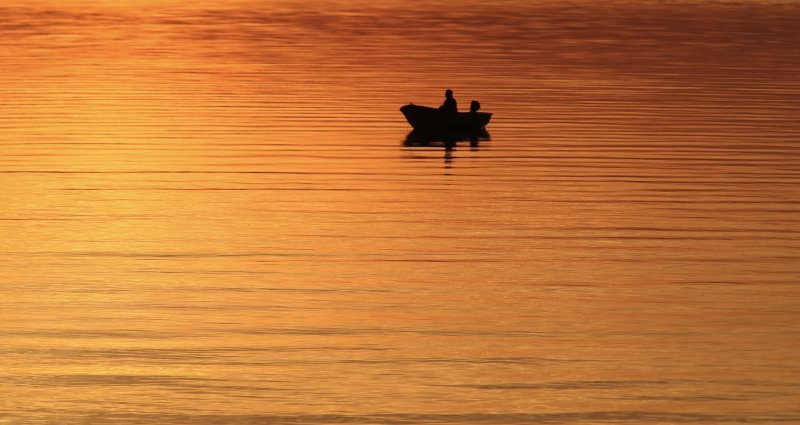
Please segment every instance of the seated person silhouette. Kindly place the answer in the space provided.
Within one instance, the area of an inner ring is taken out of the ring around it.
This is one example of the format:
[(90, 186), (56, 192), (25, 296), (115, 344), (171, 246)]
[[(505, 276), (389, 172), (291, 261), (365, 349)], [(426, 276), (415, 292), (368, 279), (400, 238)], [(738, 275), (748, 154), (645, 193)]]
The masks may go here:
[(473, 113), (477, 112), (480, 108), (480, 104), (478, 101), (474, 100), (473, 100), (470, 105), (470, 112)]
[(453, 96), (453, 90), (447, 89), (445, 93), (445, 100), (443, 104), (439, 108), (440, 111), (448, 113), (457, 113), (457, 103)]
[[(478, 120), (477, 113), (480, 108), (480, 103), (476, 100), (472, 100), (470, 106), (470, 116), (472, 123), (472, 125), (476, 127), (480, 127), (479, 121)], [(477, 143), (477, 139), (476, 138), (475, 143)]]

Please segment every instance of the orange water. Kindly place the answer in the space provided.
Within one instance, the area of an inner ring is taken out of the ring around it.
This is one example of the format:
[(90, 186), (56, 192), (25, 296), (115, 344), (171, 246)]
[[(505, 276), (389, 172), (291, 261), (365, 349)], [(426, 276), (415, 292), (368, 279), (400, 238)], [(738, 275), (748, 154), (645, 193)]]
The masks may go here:
[[(800, 287), (800, 121), (799, 4), (774, 1), (715, 2), (464, 1), (411, 4), (394, 1), (197, 1), (63, 2), (5, 0), (0, 11), (0, 423), (409, 423), (800, 423)], [(474, 98), (492, 113), (491, 140), (455, 148), (403, 146), (409, 128), (397, 108), (408, 102), (437, 106), (449, 86), (464, 110)]]

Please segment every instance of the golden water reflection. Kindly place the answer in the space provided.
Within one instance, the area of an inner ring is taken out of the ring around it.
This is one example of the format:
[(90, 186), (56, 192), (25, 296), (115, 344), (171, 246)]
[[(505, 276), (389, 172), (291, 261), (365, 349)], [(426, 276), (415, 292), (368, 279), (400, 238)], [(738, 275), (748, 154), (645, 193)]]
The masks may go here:
[[(58, 3), (43, 0), (2, 6), (0, 95), (0, 282), (3, 368), (0, 373), (0, 421), (59, 423), (477, 423), (766, 423), (798, 421), (797, 402), (798, 155), (797, 4), (775, 2), (703, 3), (468, 2), (457, 8), (380, 2), (94, 2)], [(463, 109), (474, 98), (494, 115), (490, 140), (456, 142), (454, 147), (403, 144), (410, 130), (397, 109), (408, 102), (436, 105), (445, 87), (453, 87)]]

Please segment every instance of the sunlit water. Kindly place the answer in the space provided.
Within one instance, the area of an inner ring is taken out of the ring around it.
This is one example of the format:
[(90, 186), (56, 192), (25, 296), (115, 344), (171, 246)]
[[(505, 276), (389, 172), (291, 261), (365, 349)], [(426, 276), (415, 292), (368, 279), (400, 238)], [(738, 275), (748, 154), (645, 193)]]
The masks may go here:
[[(178, 1), (60, 2), (9, 0), (0, 11), (0, 423), (553, 423), (800, 423), (800, 142), (800, 4), (793, 2), (594, 2), (584, 1), (408, 3), (393, 0), (289, 2)], [(475, 98), (494, 115), (489, 140), (455, 147), (402, 145), (409, 128), (397, 108), (408, 102), (437, 106), (446, 87), (453, 88), (462, 110)]]

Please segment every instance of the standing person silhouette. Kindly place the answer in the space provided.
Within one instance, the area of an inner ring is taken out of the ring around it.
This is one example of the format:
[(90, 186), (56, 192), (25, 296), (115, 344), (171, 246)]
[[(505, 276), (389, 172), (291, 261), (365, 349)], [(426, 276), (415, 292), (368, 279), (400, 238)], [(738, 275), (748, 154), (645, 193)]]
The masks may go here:
[(447, 89), (445, 93), (445, 100), (443, 104), (439, 108), (440, 111), (448, 113), (457, 113), (457, 103), (453, 96), (453, 92), (451, 89)]

